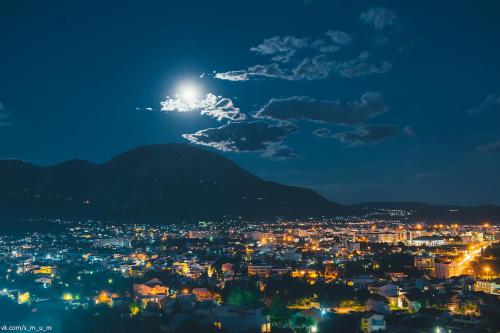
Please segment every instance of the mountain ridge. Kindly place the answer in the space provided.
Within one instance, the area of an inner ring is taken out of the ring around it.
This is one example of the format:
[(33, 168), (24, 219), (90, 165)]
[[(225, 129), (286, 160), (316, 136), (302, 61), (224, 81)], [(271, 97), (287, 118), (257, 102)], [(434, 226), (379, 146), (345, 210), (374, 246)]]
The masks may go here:
[(360, 218), (374, 216), (390, 219), (395, 217), (383, 209), (404, 209), (413, 213), (407, 217), (407, 222), (452, 223), (481, 223), (485, 221), (496, 223), (500, 222), (500, 207), (493, 205), (470, 207), (455, 205), (438, 205), (415, 202), (372, 202), (350, 205), (343, 205), (330, 201), (311, 189), (275, 183), (258, 177), (221, 155), (186, 144), (158, 144), (137, 147), (118, 154), (103, 163), (95, 163), (80, 159), (73, 159), (48, 166), (38, 166), (26, 161), (13, 159), (0, 161), (0, 218), (32, 218), (43, 217), (66, 218), (94, 218), (121, 221), (168, 223), (206, 219), (241, 218), (253, 220), (279, 218), (313, 218), (355, 215)]
[(349, 207), (331, 202), (312, 190), (270, 182), (257, 177), (221, 155), (184, 144), (162, 144), (137, 147), (117, 155), (103, 163), (99, 164), (77, 159), (42, 167), (18, 160), (0, 161), (0, 184), (4, 190), (0, 190), (0, 208), (9, 209), (16, 212), (31, 210), (33, 214), (56, 214), (82, 216), (99, 216), (128, 220), (142, 220), (158, 222), (185, 219), (234, 217), (257, 218), (270, 218), (275, 216), (298, 217), (333, 215), (348, 211)]

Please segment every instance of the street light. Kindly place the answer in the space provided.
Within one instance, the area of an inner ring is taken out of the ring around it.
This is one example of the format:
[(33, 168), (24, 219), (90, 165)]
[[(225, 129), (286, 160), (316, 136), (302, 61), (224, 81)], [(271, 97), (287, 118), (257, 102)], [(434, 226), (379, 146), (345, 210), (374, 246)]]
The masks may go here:
[(490, 271), (491, 270), (489, 266), (486, 266), (482, 269), (486, 272), (487, 278), (488, 279), (489, 279), (489, 275)]

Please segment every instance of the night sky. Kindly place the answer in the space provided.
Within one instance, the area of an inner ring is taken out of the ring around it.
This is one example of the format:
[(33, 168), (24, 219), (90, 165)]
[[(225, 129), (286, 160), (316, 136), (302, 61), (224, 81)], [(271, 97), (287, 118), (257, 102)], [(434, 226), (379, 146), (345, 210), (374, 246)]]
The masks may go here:
[(500, 1), (345, 1), (295, 0), (273, 1), (31, 1), (3, 0), (0, 4), (0, 158), (19, 158), (40, 165), (49, 165), (77, 157), (100, 163), (125, 150), (144, 144), (182, 142), (219, 152), (260, 177), (282, 183), (313, 188), (330, 199), (342, 203), (374, 201), (413, 201), (473, 205), (500, 202)]

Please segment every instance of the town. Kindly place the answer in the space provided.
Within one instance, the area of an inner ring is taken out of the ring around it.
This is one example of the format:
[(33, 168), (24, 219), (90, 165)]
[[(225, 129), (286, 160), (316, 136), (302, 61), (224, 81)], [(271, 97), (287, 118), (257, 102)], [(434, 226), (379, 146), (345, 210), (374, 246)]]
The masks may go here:
[(376, 331), (405, 332), (492, 332), (498, 330), (500, 310), (499, 246), (500, 228), (487, 222), (480, 225), (410, 223), (404, 219), (410, 212), (396, 210), (383, 212), (394, 217), (386, 220), (376, 216), (329, 219), (284, 220), (252, 222), (235, 219), (162, 225), (122, 224), (94, 220), (78, 221), (41, 219), (33, 223), (55, 227), (58, 231), (36, 231), (0, 236), (0, 299), (2, 317), (16, 330), (21, 323), (38, 331), (68, 330), (68, 325), (76, 325), (83, 331), (115, 331), (132, 330), (170, 332), (372, 332)]

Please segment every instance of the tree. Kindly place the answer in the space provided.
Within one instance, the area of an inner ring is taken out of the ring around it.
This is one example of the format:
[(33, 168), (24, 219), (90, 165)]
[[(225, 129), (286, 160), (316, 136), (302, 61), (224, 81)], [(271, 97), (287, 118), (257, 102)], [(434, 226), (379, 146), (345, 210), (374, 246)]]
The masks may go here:
[(292, 328), (293, 326), (295, 332), (300, 333), (304, 333), (309, 332), (309, 328), (316, 325), (316, 320), (313, 318), (300, 315), (296, 315), (292, 320)]
[(291, 317), (291, 311), (287, 308), (285, 303), (279, 295), (273, 297), (270, 304), (268, 312), (270, 316), (271, 322), (274, 326), (278, 327), (282, 327), (286, 325), (289, 321)]
[(262, 301), (261, 301), (259, 293), (254, 289), (242, 287), (238, 286), (231, 290), (226, 302), (229, 305), (240, 307), (257, 307), (262, 305)]

